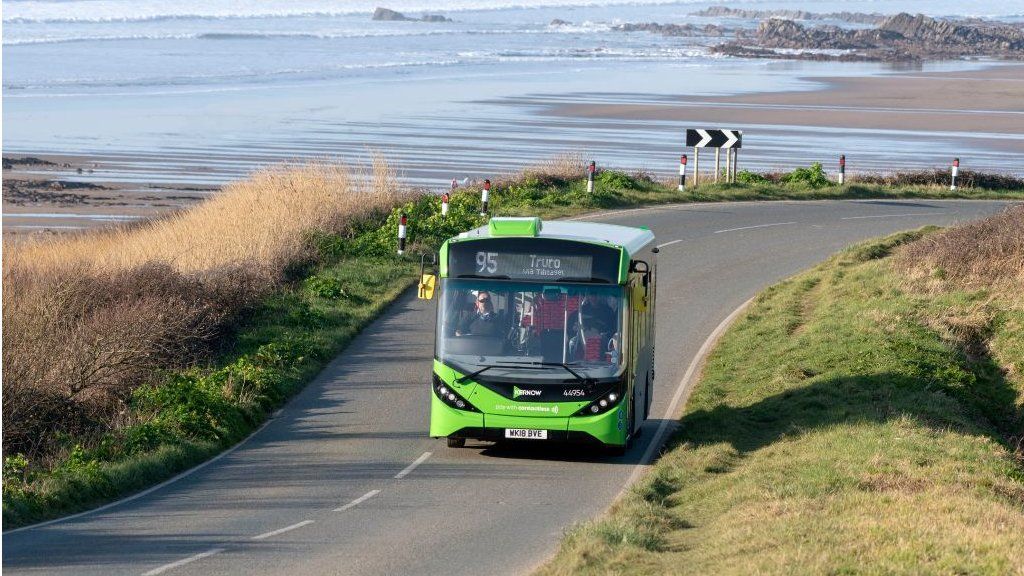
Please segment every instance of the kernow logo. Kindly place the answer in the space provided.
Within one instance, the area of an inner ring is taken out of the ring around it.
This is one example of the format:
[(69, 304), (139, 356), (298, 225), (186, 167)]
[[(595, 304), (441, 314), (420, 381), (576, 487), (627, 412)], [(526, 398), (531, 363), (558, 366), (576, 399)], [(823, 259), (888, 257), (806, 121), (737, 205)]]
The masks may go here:
[(520, 389), (520, 388), (513, 386), (513, 398), (517, 398), (521, 396), (540, 396), (542, 392), (541, 390)]

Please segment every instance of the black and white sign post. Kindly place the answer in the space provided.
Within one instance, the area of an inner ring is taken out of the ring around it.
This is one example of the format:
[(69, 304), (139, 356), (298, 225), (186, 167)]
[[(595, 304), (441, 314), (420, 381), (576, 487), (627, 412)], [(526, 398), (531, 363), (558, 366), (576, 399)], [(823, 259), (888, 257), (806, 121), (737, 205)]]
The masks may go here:
[(678, 191), (685, 191), (686, 179), (686, 175), (687, 155), (682, 155), (680, 159), (679, 174), (679, 178)]
[(588, 166), (587, 194), (592, 194), (594, 190), (594, 183), (596, 168), (596, 161), (591, 161)]
[(846, 160), (845, 155), (841, 155), (839, 159), (839, 185), (844, 185), (845, 181), (845, 172)]
[(732, 163), (733, 152), (734, 150), (730, 148), (725, 151), (727, 151), (726, 158), (726, 182), (733, 182)]
[(958, 171), (960, 162), (959, 158), (954, 158), (953, 163), (951, 169), (951, 185), (950, 190), (952, 191), (957, 189), (956, 180), (958, 175)]
[(481, 193), (481, 207), (480, 216), (487, 216), (488, 212), (489, 192), (490, 194), (491, 183), (489, 179), (485, 179)]
[(686, 133), (686, 146), (694, 147), (694, 165), (693, 180), (695, 186), (700, 184), (699, 161), (699, 148), (716, 148), (715, 182), (719, 181), (721, 167), (720, 160), (720, 151), (724, 148), (727, 152), (727, 182), (734, 182), (737, 162), (737, 150), (742, 147), (742, 131), (736, 130), (710, 129), (688, 129)]
[(399, 256), (403, 255), (405, 250), (407, 230), (407, 214), (401, 213), (398, 229), (398, 248), (397, 252)]

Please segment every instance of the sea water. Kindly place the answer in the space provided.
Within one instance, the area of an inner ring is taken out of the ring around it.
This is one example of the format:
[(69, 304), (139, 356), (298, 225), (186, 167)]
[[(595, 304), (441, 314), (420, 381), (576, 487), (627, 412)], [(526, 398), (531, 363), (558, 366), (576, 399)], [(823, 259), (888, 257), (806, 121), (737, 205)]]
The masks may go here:
[[(634, 22), (753, 25), (749, 22), (697, 18), (690, 14), (717, 3), (745, 9), (799, 9), (811, 11), (920, 12), (935, 16), (970, 16), (1017, 21), (1024, 19), (1024, 0), (992, 1), (825, 0), (723, 2), (628, 2), (612, 0), (460, 0), (439, 4), (414, 0), (3, 0), (3, 152), (83, 156), (114, 168), (99, 172), (92, 179), (210, 184), (228, 181), (269, 163), (313, 157), (358, 161), (382, 152), (410, 180), (432, 187), (462, 176), (482, 177), (568, 150), (585, 150), (606, 165), (655, 169), (679, 152), (680, 124), (668, 122), (601, 121), (537, 116), (541, 104), (563, 101), (642, 102), (681, 95), (710, 97), (756, 91), (816, 88), (804, 77), (819, 75), (870, 75), (892, 70), (885, 65), (755, 61), (718, 57), (707, 50), (718, 39), (669, 37), (643, 32), (627, 33), (611, 30), (615, 24)], [(792, 134), (805, 148), (788, 153), (784, 137), (772, 144), (783, 149), (743, 152), (750, 167), (803, 163), (822, 149), (856, 147), (859, 136), (803, 129)], [(927, 155), (944, 153), (933, 138), (919, 144), (911, 158), (895, 153), (918, 134), (863, 135), (864, 149), (893, 149), (889, 160), (877, 159), (877, 167), (894, 169), (924, 163)], [(441, 23), (372, 21), (371, 14), (379, 4), (417, 18), (423, 13), (442, 14), (453, 21)], [(994, 166), (1005, 164), (1005, 152), (981, 150), (978, 161)], [(925, 65), (926, 70), (971, 68), (977, 63), (957, 62)]]

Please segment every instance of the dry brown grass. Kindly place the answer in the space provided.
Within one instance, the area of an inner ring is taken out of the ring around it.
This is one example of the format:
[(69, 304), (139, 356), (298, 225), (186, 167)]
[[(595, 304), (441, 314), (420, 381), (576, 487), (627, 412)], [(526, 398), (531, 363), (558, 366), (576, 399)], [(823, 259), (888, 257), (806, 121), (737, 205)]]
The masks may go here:
[(527, 179), (537, 180), (545, 185), (563, 183), (585, 177), (587, 164), (583, 152), (576, 151), (562, 153), (543, 160), (535, 164), (528, 166), (517, 172), (505, 174), (495, 179), (494, 184), (498, 187), (503, 187), (515, 184)]
[(371, 174), (359, 174), (344, 165), (322, 162), (265, 169), (240, 182), (230, 184), (213, 198), (193, 208), (144, 224), (26, 244), (5, 254), (5, 267), (42, 270), (57, 269), (72, 264), (103, 271), (125, 270), (155, 262), (164, 263), (185, 274), (243, 265), (272, 276), (280, 273), (287, 264), (303, 257), (307, 248), (304, 236), (311, 231), (340, 232), (355, 219), (388, 209), (409, 193), (396, 182), (394, 174), (383, 159), (375, 158)]
[[(851, 175), (847, 182), (865, 184), (872, 184), (890, 186), (932, 186), (949, 187), (951, 177), (949, 169), (907, 171), (884, 174), (861, 174)], [(979, 172), (970, 170), (962, 170), (958, 173), (957, 186), (963, 188), (975, 188), (991, 190), (1024, 190), (1024, 179), (1005, 174)]]
[(1014, 206), (995, 216), (948, 229), (905, 246), (897, 252), (895, 262), (912, 282), (930, 284), (938, 288), (947, 282), (965, 289), (985, 289), (1017, 306), (1024, 304), (1024, 296), (1021, 289), (1024, 285), (1024, 206)]
[(184, 367), (209, 357), (238, 318), (285, 277), (288, 268), (314, 258), (309, 233), (344, 233), (355, 221), (383, 214), (409, 196), (384, 161), (377, 158), (370, 173), (358, 173), (341, 165), (323, 162), (267, 169), (226, 187), (223, 192), (196, 207), (151, 222), (21, 244), (5, 249), (3, 268), (3, 454), (21, 453), (45, 460), (61, 433), (85, 440), (117, 425), (133, 389), (154, 379), (157, 371)]

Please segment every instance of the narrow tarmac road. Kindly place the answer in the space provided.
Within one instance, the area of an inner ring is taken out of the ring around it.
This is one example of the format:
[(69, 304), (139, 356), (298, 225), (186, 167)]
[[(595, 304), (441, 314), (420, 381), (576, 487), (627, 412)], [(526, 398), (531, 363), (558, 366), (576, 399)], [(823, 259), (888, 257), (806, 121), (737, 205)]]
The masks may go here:
[(435, 305), (404, 295), (259, 432), (231, 453), (179, 480), (140, 497), (97, 512), (3, 535), (3, 571), (8, 574), (186, 575), (191, 574), (438, 574), (524, 574), (551, 556), (566, 528), (603, 511), (656, 450), (650, 444), (674, 426), (674, 415), (666, 412), (698, 350), (729, 314), (765, 286), (801, 270), (860, 239), (930, 224), (950, 224), (997, 212), (1009, 202), (867, 200), (684, 205), (598, 214), (584, 219), (650, 227), (660, 243), (656, 398), (642, 437), (624, 457), (610, 458), (547, 445), (531, 451), (474, 444), (456, 450), (426, 436)]

